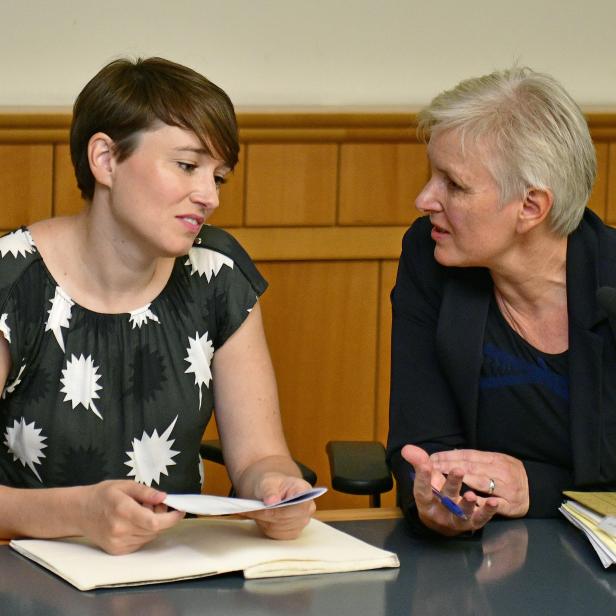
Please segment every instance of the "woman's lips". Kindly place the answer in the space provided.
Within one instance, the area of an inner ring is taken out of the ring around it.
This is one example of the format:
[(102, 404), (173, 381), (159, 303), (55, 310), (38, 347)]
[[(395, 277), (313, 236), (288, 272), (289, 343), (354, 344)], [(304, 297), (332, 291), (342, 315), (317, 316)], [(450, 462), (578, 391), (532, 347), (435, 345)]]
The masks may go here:
[(199, 216), (185, 215), (175, 217), (183, 224), (183, 225), (189, 229), (194, 232), (198, 232), (198, 231), (203, 223), (203, 218)]
[(446, 236), (450, 233), (445, 229), (437, 225), (433, 224), (431, 235), (432, 239), (436, 240), (441, 239)]

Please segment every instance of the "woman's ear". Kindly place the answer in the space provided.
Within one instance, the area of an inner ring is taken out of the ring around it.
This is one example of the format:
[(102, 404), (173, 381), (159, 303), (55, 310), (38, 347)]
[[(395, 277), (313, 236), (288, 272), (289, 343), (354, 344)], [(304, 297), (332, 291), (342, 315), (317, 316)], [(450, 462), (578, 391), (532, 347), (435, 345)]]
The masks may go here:
[(548, 216), (552, 207), (554, 198), (552, 193), (549, 189), (541, 188), (531, 188), (527, 191), (523, 200), (518, 219), (518, 231), (524, 233), (534, 228), (543, 222)]
[(107, 134), (100, 132), (96, 132), (90, 139), (88, 143), (88, 160), (91, 171), (97, 183), (110, 188), (112, 181), (112, 176), (115, 161), (113, 151), (114, 142)]

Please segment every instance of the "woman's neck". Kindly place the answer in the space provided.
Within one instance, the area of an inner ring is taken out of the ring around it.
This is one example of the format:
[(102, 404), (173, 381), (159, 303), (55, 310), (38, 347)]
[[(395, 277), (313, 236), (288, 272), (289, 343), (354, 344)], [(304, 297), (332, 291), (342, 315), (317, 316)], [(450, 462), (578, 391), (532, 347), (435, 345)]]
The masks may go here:
[(34, 240), (48, 269), (56, 281), (76, 303), (95, 312), (110, 313), (130, 312), (152, 301), (164, 288), (172, 271), (174, 260), (150, 255), (129, 237), (95, 215), (90, 204), (83, 211), (75, 216), (52, 219), (32, 226)]
[(566, 271), (567, 237), (560, 237), (550, 233), (543, 233), (528, 238), (522, 243), (514, 248), (503, 262), (490, 269), (495, 288), (501, 296), (511, 305), (519, 308), (542, 309), (555, 301), (560, 304), (566, 297)]
[(556, 237), (551, 234), (544, 236), (534, 243), (528, 243), (521, 249), (513, 253), (505, 264), (490, 270), (494, 285), (494, 295), (501, 313), (512, 329), (534, 347), (544, 352), (555, 354), (563, 352), (568, 349), (568, 321), (566, 275), (567, 238)]

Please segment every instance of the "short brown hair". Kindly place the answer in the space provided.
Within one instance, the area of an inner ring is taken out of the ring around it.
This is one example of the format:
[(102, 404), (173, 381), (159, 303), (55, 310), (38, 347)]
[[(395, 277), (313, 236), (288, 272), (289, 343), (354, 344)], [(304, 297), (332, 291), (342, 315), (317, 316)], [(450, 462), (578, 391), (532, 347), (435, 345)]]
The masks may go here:
[(95, 181), (90, 169), (87, 150), (90, 137), (100, 130), (114, 140), (114, 154), (120, 162), (129, 157), (137, 146), (139, 132), (150, 128), (158, 121), (192, 131), (199, 138), (207, 152), (222, 159), (231, 170), (237, 162), (239, 151), (238, 129), (233, 105), (225, 92), (200, 74), (189, 68), (162, 58), (152, 58), (132, 60), (118, 59), (105, 66), (87, 83), (75, 101), (70, 134), (70, 149), (78, 186), (84, 199), (91, 200), (94, 194)]

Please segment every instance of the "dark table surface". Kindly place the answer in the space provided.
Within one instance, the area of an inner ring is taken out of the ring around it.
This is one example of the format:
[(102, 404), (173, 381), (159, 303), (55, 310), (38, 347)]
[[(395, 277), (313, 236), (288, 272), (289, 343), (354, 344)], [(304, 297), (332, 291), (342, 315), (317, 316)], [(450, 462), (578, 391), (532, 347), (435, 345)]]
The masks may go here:
[(377, 546), (398, 552), (401, 569), (245, 581), (240, 573), (175, 583), (132, 588), (81, 592), (5, 546), (0, 546), (0, 614), (9, 616), (34, 615), (178, 616), (198, 614), (269, 616), (284, 615), (395, 615), (416, 614), (420, 616), (509, 615), (616, 615), (616, 570), (605, 570), (584, 535), (563, 519), (498, 521), (490, 523), (480, 539), (429, 541), (412, 538), (402, 519), (332, 523), (338, 528)]

